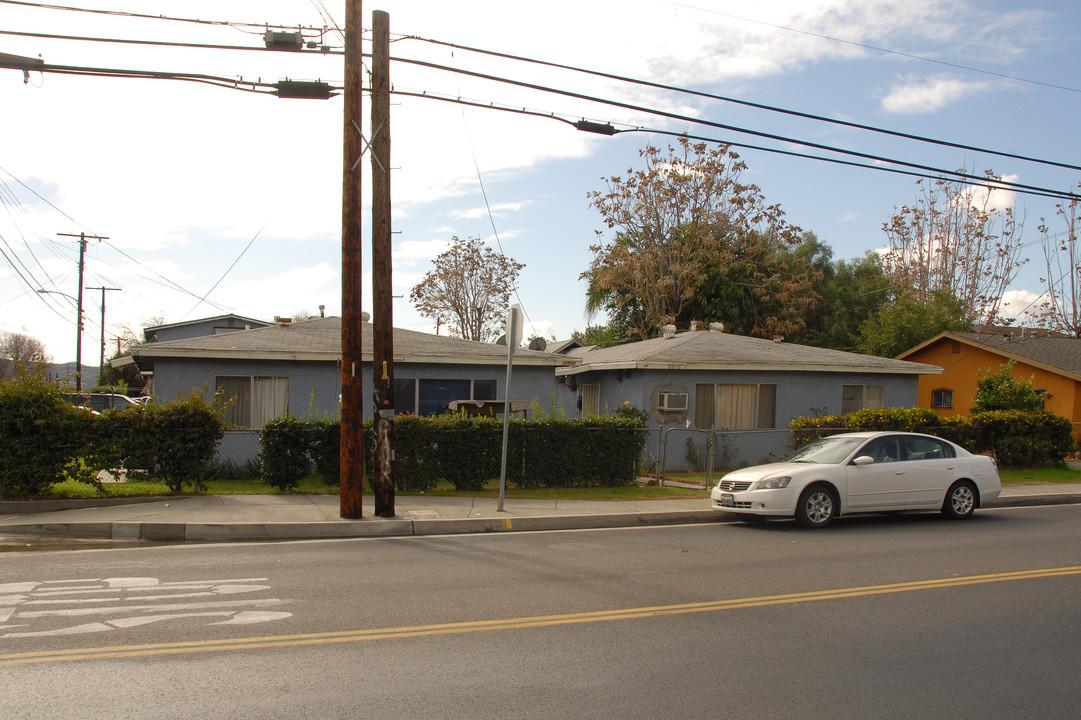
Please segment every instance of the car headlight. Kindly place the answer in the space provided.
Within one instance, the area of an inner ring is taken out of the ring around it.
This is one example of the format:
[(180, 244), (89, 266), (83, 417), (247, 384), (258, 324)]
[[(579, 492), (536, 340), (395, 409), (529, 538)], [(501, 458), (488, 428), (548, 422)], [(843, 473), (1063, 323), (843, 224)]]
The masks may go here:
[(750, 490), (780, 489), (788, 487), (792, 479), (790, 476), (781, 476), (757, 481)]

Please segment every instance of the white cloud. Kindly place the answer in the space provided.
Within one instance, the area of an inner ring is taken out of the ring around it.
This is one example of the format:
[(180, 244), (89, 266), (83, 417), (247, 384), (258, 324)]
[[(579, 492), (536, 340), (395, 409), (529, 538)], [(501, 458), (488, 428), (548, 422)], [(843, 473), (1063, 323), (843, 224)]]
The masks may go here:
[(933, 112), (975, 94), (988, 90), (993, 84), (985, 81), (966, 81), (951, 77), (940, 76), (933, 77), (905, 78), (903, 84), (894, 86), (881, 101), (882, 108), (890, 113), (909, 114)]
[(1003, 317), (1023, 322), (1034, 320), (1038, 313), (1045, 296), (1023, 289), (1018, 290), (1010, 290), (1003, 294), (999, 311)]

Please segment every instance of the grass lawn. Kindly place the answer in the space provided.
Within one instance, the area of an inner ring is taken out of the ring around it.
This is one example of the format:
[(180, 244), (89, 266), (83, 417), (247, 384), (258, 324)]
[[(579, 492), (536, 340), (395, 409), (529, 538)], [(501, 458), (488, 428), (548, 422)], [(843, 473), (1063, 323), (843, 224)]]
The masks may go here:
[[(708, 497), (708, 491), (665, 487), (631, 485), (622, 487), (600, 488), (551, 488), (527, 490), (507, 488), (505, 497), (524, 499), (613, 500), (639, 500)], [(164, 483), (134, 482), (101, 484), (101, 493), (93, 486), (75, 481), (68, 481), (52, 486), (46, 497), (51, 499), (60, 498), (134, 497), (143, 496), (166, 496), (172, 494)], [(207, 482), (203, 495), (238, 495), (279, 494), (278, 490), (266, 484), (259, 478), (218, 479)], [(499, 497), (499, 480), (488, 481), (484, 490), (469, 492), (458, 492), (448, 483), (442, 482), (433, 490), (423, 493), (397, 491), (398, 496), (421, 495), (453, 497), (461, 496), (478, 497)], [(337, 495), (338, 488), (325, 485), (318, 476), (313, 475), (301, 481), (297, 490), (288, 494), (320, 494)], [(194, 495), (190, 488), (186, 487), (181, 495)]]
[[(709, 497), (709, 490), (670, 487), (642, 486), (636, 485), (605, 488), (583, 488), (507, 489), (505, 496), (509, 498), (531, 499), (604, 500), (640, 500)], [(72, 480), (52, 486), (46, 498), (75, 498), (165, 496), (171, 494), (164, 483), (140, 482), (113, 483), (103, 484), (100, 492), (93, 486)], [(1002, 469), (1000, 473), (1004, 485), (1020, 485), (1081, 483), (1081, 470), (1068, 467), (1064, 464), (1026, 469)], [(259, 478), (217, 479), (208, 482), (204, 495), (242, 495), (279, 494), (277, 490), (267, 485)], [(449, 483), (440, 483), (437, 488), (424, 494), (431, 496), (445, 496), (498, 497), (499, 485), (498, 480), (491, 480), (483, 490), (472, 492), (457, 492)], [(337, 494), (338, 488), (325, 485), (318, 476), (313, 475), (304, 479), (292, 494)], [(667, 473), (666, 480), (694, 483), (705, 483), (705, 473)], [(402, 496), (423, 494), (412, 492), (396, 492)], [(194, 494), (189, 487), (184, 489), (183, 495)], [(724, 474), (718, 471), (713, 478), (718, 479)]]

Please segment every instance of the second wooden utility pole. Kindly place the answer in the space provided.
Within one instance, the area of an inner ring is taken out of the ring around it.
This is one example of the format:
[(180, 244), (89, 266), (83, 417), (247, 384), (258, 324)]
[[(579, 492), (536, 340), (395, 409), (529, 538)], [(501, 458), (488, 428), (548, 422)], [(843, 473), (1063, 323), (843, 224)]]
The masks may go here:
[(394, 436), (393, 322), (390, 169), (389, 14), (383, 11), (374, 11), (373, 15), (372, 92), (371, 124), (372, 132), (372, 268), (373, 300), (373, 386), (374, 450), (373, 485), (375, 514), (380, 517), (393, 517), (395, 513), (392, 468)]

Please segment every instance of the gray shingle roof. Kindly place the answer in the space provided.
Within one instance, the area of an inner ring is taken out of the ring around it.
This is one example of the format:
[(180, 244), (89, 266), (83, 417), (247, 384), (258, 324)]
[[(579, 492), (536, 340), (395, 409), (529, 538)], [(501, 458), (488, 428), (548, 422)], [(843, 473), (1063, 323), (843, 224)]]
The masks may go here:
[(572, 368), (560, 368), (556, 374), (567, 375), (601, 369), (632, 369), (785, 370), (835, 372), (861, 372), (919, 374), (938, 374), (942, 369), (930, 365), (730, 334), (710, 331), (683, 332), (671, 338), (657, 338), (606, 348), (595, 347), (572, 353), (583, 364)]
[[(201, 337), (146, 344), (132, 348), (132, 355), (138, 358), (181, 357), (334, 361), (340, 359), (341, 317), (326, 317), (294, 323)], [(503, 346), (394, 328), (394, 361), (409, 362), (431, 362), (465, 364), (506, 364), (507, 348)], [(553, 365), (561, 363), (561, 358), (546, 352), (518, 349), (515, 353), (515, 363)], [(362, 353), (365, 358), (371, 358), (373, 327), (369, 322), (362, 331)]]
[(1025, 336), (1010, 336), (967, 333), (946, 333), (946, 337), (955, 337), (973, 345), (982, 346), (1018, 360), (1032, 362), (1074, 377), (1081, 381), (1081, 339), (1067, 337)]

